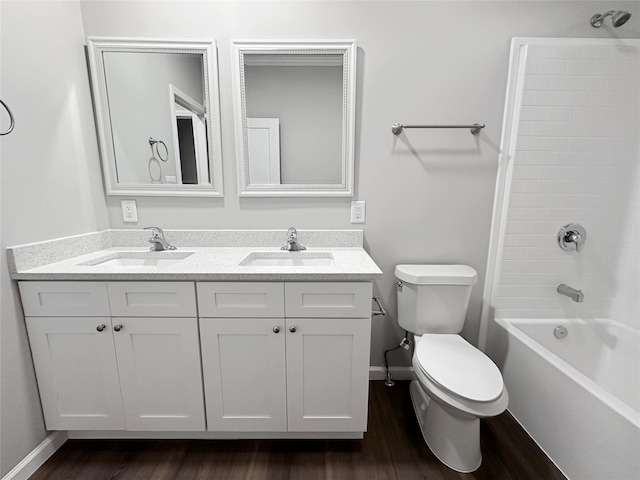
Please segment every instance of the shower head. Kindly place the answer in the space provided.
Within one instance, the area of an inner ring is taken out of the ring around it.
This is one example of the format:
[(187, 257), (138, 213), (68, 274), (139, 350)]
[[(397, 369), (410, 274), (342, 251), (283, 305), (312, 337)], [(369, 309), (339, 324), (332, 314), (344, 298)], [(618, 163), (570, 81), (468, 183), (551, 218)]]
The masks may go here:
[(621, 26), (627, 22), (630, 18), (631, 17), (631, 13), (624, 11), (619, 11), (612, 15), (612, 19), (613, 25), (616, 28)]
[(627, 22), (631, 18), (631, 13), (624, 11), (619, 11), (611, 10), (603, 14), (597, 14), (592, 16), (590, 20), (592, 27), (598, 28), (602, 26), (604, 20), (607, 16), (611, 16), (613, 26), (617, 28), (621, 26)]

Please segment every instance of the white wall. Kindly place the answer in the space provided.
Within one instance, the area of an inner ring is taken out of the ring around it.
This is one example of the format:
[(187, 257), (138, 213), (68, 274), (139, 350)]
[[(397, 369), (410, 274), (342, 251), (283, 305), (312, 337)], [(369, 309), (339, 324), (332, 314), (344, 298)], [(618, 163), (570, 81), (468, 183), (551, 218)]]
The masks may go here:
[[(640, 220), (638, 194), (640, 187), (640, 46), (589, 45), (532, 45), (528, 47), (521, 112), (509, 203), (500, 280), (494, 305), (496, 318), (610, 318), (640, 329), (640, 249)], [(579, 253), (560, 250), (556, 239), (558, 230), (564, 225), (578, 222), (587, 230), (587, 240)], [(584, 302), (577, 303), (555, 292), (561, 282), (584, 291)]]
[(1, 1), (0, 6), (1, 58), (1, 85), (0, 97), (10, 105), (16, 120), (15, 131), (0, 138), (1, 248), (0, 264), (1, 286), (1, 396), (0, 477), (9, 471), (46, 437), (22, 311), (15, 283), (9, 280), (4, 247), (108, 228), (83, 46), (84, 39), (79, 2), (19, 2)]
[[(229, 39), (358, 39), (358, 84), (356, 130), (356, 199), (367, 201), (366, 247), (386, 275), (374, 286), (391, 315), (373, 319), (372, 365), (382, 365), (382, 352), (401, 338), (395, 319), (394, 266), (399, 263), (422, 262), (458, 262), (473, 265), (484, 279), (507, 75), (510, 39), (515, 36), (593, 37), (640, 36), (640, 3), (619, 1), (615, 7), (631, 10), (633, 19), (620, 29), (590, 27), (589, 18), (597, 11), (608, 11), (611, 2), (574, 1), (489, 1), (219, 2), (131, 2), (83, 1), (83, 20), (87, 35), (202, 37), (216, 37), (219, 52), (225, 199), (138, 199), (139, 226), (154, 225), (172, 228), (360, 228), (349, 223), (349, 199), (238, 199), (233, 131)], [(389, 130), (393, 123), (454, 123), (483, 122), (487, 125), (478, 139), (465, 131), (411, 130), (397, 139)], [(483, 282), (475, 287), (464, 334), (473, 341), (477, 335)], [(119, 198), (108, 198), (110, 226), (122, 229)], [(393, 363), (409, 361), (397, 353), (390, 356)]]

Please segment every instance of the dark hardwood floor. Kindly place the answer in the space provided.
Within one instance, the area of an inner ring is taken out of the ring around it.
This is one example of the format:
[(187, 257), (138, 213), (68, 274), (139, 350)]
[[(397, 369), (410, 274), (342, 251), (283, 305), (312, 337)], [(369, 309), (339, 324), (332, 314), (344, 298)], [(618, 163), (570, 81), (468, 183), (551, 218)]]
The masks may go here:
[(482, 466), (474, 473), (460, 474), (442, 465), (429, 450), (423, 440), (413, 412), (407, 382), (397, 382), (395, 387), (388, 388), (381, 382), (371, 382), (369, 429), (362, 440), (70, 440), (59, 450), (32, 476), (30, 480), (206, 480), (210, 479), (231, 480), (385, 480), (389, 479), (414, 480), (565, 480), (562, 475), (507, 412), (495, 418), (483, 420), (481, 428)]

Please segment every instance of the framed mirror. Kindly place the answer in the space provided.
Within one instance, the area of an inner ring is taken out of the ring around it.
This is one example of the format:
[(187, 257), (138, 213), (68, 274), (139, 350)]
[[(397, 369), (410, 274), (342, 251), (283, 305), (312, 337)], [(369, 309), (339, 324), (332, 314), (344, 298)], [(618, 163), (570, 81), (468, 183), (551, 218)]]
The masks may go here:
[(214, 40), (175, 40), (131, 38), (87, 37), (88, 56), (99, 141), (106, 191), (108, 195), (175, 196), (223, 196), (219, 95), (216, 46)]
[(240, 196), (312, 196), (353, 196), (356, 65), (356, 45), (354, 40), (302, 41), (262, 41), (232, 40), (235, 133)]

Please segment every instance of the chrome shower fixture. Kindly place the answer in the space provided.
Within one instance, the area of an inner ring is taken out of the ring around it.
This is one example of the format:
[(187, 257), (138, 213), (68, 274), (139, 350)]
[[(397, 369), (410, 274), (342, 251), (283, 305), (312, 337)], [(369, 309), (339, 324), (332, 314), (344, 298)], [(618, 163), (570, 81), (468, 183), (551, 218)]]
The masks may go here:
[(625, 11), (615, 10), (611, 10), (603, 14), (597, 14), (592, 16), (590, 20), (592, 26), (599, 29), (602, 25), (604, 20), (607, 16), (611, 16), (613, 27), (617, 28), (621, 26), (627, 22), (631, 18), (631, 13)]

